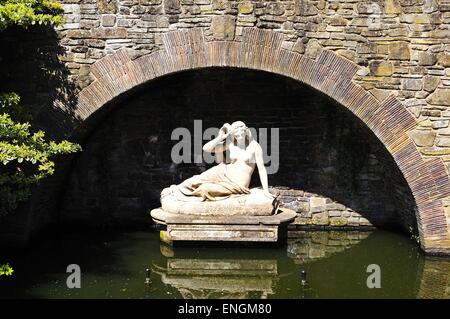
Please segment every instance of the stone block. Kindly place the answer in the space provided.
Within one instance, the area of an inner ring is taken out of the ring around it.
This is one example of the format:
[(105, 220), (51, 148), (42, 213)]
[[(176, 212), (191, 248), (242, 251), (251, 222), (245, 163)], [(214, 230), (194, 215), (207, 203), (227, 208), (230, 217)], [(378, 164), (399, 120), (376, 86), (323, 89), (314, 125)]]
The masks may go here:
[(278, 16), (283, 15), (285, 11), (283, 7), (280, 3), (274, 2), (270, 3), (268, 3), (266, 7), (265, 12), (267, 15), (271, 15)]
[(428, 75), (427, 75), (423, 77), (423, 89), (428, 92), (432, 92), (436, 89), (440, 82), (440, 78), (436, 76)]
[(402, 89), (407, 90), (415, 91), (419, 91), (422, 90), (422, 79), (410, 78), (403, 80), (403, 82)]
[(338, 54), (343, 57), (349, 59), (347, 60), (355, 61), (357, 57), (357, 56), (356, 52), (351, 50), (347, 50), (341, 49), (342, 50), (337, 50), (337, 54)]
[(66, 35), (68, 38), (79, 39), (86, 38), (90, 38), (92, 37), (92, 33), (90, 31), (86, 30), (70, 30), (68, 31), (67, 31)]
[[(310, 209), (309, 202), (295, 200), (284, 204), (283, 206), (289, 209), (296, 211), (296, 212), (309, 213)], [(308, 217), (310, 217), (309, 215)]]
[(371, 226), (372, 224), (369, 220), (363, 217), (360, 217), (359, 220), (359, 224), (362, 226)]
[(440, 53), (438, 56), (437, 61), (438, 65), (440, 65), (446, 67), (450, 67), (450, 54), (448, 53)]
[(351, 212), (347, 211), (344, 211), (342, 214), (343, 217), (347, 218), (351, 216)]
[(418, 61), (419, 65), (424, 66), (431, 66), (435, 64), (437, 60), (436, 56), (434, 54), (426, 52), (420, 52), (419, 54)]
[(436, 139), (436, 146), (441, 147), (450, 147), (450, 137), (448, 136), (438, 136)]
[(423, 155), (432, 156), (443, 156), (450, 155), (450, 149), (448, 148), (442, 148), (430, 147), (426, 147), (428, 148), (424, 148), (420, 149), (420, 151)]
[(409, 43), (405, 41), (398, 41), (394, 42), (389, 43), (389, 59), (396, 60), (409, 60), (410, 58), (410, 50)]
[(450, 88), (437, 88), (427, 99), (426, 101), (430, 104), (435, 105), (446, 106), (450, 106)]
[(430, 19), (429, 15), (425, 14), (404, 14), (403, 16), (402, 14), (400, 21), (403, 22), (410, 24), (416, 25), (425, 24), (430, 24)]
[(447, 128), (449, 124), (449, 120), (437, 120), (432, 122), (432, 126), (434, 129)]
[(159, 28), (168, 28), (170, 24), (169, 25), (169, 20), (167, 16), (158, 15), (156, 18), (156, 26)]
[[(298, 213), (298, 217), (302, 218), (306, 218), (311, 219), (312, 215), (313, 214), (309, 211), (299, 211)], [(287, 207), (285, 207), (289, 209), (291, 208)]]
[(332, 26), (345, 26), (347, 25), (349, 21), (341, 16), (340, 15), (336, 15), (329, 18), (328, 19), (328, 24)]
[(319, 41), (315, 39), (311, 39), (308, 43), (305, 52), (305, 56), (314, 59), (319, 55), (323, 48)]
[(118, 5), (118, 1), (116, 0), (98, 0), (96, 1), (99, 12), (100, 13), (117, 13)]
[(102, 15), (102, 21), (101, 23), (103, 27), (113, 27), (115, 25), (116, 21), (116, 16), (111, 14), (104, 14), (106, 15)]
[(167, 14), (173, 15), (174, 14), (179, 14), (180, 12), (180, 1), (178, 0), (163, 0), (164, 12)]
[(325, 206), (320, 206), (310, 207), (310, 211), (313, 213), (325, 212), (326, 210), (326, 206), (324, 205)]
[(298, 39), (293, 46), (292, 50), (301, 54), (303, 54), (305, 51), (305, 45), (302, 40), (303, 39)]
[(249, 14), (253, 12), (253, 7), (254, 9), (252, 2), (248, 1), (244, 1), (246, 2), (239, 3), (238, 8), (238, 13), (241, 14)]
[(211, 29), (213, 36), (215, 40), (234, 40), (235, 30), (236, 20), (234, 16), (228, 15), (222, 16), (213, 16), (212, 21)]
[(401, 7), (399, 0), (386, 0), (385, 3), (385, 13), (388, 15), (394, 15), (398, 14), (402, 12)]
[(312, 215), (312, 224), (315, 225), (320, 225), (324, 226), (329, 224), (329, 217), (328, 212), (323, 212), (319, 213), (316, 213)]
[(294, 220), (294, 224), (297, 225), (310, 225), (312, 221), (311, 222), (311, 218), (307, 218), (301, 217), (300, 216), (298, 217)]
[(374, 60), (369, 63), (369, 69), (372, 75), (377, 76), (391, 76), (393, 73), (393, 67), (391, 62), (387, 61)]
[(408, 107), (408, 110), (417, 118), (419, 117), (422, 109), (422, 106), (420, 105), (416, 105), (414, 106)]
[(318, 207), (324, 207), (326, 204), (326, 198), (313, 196), (313, 197), (310, 198), (310, 204), (311, 208)]
[(358, 217), (349, 217), (347, 221), (349, 226), (356, 226), (360, 225), (360, 218)]
[(410, 136), (413, 140), (416, 145), (420, 147), (433, 146), (436, 135), (433, 131), (434, 130), (429, 130), (417, 129), (412, 131), (411, 130)]
[(450, 128), (445, 128), (447, 129), (442, 129), (438, 130), (438, 133), (439, 135), (450, 136)]
[(216, 10), (225, 10), (230, 8), (230, 2), (227, 0), (214, 0), (212, 1), (213, 9)]
[(334, 202), (335, 203), (330, 203), (326, 205), (326, 209), (329, 210), (337, 210), (341, 211), (346, 209), (346, 207), (342, 204)]
[(330, 210), (329, 212), (328, 210), (329, 217), (341, 217), (342, 215), (342, 211), (338, 210)]
[(377, 100), (381, 102), (385, 100), (391, 93), (392, 92), (391, 90), (379, 89), (375, 88), (375, 89), (370, 90), (370, 92)]
[(349, 223), (348, 222), (347, 218), (341, 217), (330, 217), (329, 223), (330, 221), (330, 226), (341, 227), (341, 226), (345, 226)]

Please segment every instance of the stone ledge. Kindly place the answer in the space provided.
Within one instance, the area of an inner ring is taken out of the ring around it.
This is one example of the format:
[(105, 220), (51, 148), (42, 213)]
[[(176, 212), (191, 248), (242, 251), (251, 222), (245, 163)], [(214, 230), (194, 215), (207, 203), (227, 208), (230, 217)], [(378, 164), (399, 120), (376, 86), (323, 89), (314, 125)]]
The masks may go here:
[(195, 215), (175, 214), (166, 212), (160, 208), (151, 210), (151, 216), (156, 223), (163, 224), (194, 224), (199, 225), (201, 224), (210, 225), (214, 224), (219, 225), (278, 225), (291, 222), (298, 215), (294, 211), (284, 208), (280, 208), (277, 214), (269, 216), (244, 216), (240, 215), (236, 216), (203, 216)]

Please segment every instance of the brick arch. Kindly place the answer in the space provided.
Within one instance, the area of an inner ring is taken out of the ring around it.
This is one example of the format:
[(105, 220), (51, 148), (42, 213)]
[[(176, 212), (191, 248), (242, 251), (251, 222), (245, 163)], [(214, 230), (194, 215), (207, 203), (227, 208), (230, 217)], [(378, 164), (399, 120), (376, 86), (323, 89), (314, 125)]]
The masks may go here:
[[(106, 104), (129, 90), (149, 81), (175, 72), (211, 67), (224, 67), (241, 68), (265, 71), (289, 77), (304, 83), (327, 95), (349, 110), (369, 127), (393, 157), (409, 186), (415, 199), (417, 207), (417, 218), (421, 247), (428, 253), (450, 253), (450, 241), (449, 226), (443, 205), (443, 200), (450, 195), (450, 183), (448, 173), (441, 158), (424, 159), (407, 133), (417, 126), (417, 121), (395, 97), (390, 96), (381, 102), (352, 80), (358, 69), (357, 65), (331, 51), (324, 50), (314, 59), (281, 47), (284, 40), (283, 34), (270, 31), (249, 28), (245, 30), (240, 41), (206, 41), (202, 28), (168, 32), (163, 35), (164, 49), (132, 60), (125, 48), (96, 62), (91, 69), (94, 81), (79, 93), (75, 113), (82, 123)], [(64, 103), (58, 101), (55, 106), (64, 109)]]

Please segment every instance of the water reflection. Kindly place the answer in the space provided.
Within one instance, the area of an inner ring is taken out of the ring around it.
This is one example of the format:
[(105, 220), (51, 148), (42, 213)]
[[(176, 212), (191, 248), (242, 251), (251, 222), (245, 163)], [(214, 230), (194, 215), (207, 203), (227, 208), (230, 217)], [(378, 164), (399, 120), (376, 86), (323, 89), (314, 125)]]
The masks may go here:
[(295, 264), (302, 264), (318, 260), (318, 259), (327, 258), (337, 253), (345, 251), (368, 237), (371, 232), (349, 231), (345, 232), (341, 231), (318, 231), (314, 232), (308, 231), (291, 231), (289, 234), (289, 239), (287, 249), (287, 253), (288, 257), (294, 260)]
[[(159, 274), (163, 283), (177, 289), (183, 298), (189, 299), (210, 298), (267, 298), (277, 293), (276, 291), (284, 288), (277, 286), (279, 278), (290, 276), (300, 276), (300, 272), (295, 274), (291, 267), (287, 272), (279, 272), (278, 259), (229, 259), (217, 258), (211, 259), (195, 258), (177, 258), (176, 249), (161, 243), (160, 249), (161, 254), (167, 258), (165, 265), (153, 264), (152, 268), (153, 272)], [(297, 265), (315, 261), (321, 258), (326, 258), (350, 248), (369, 236), (370, 232), (318, 232), (296, 231), (290, 233), (286, 250), (283, 250), (292, 261)], [(301, 278), (297, 278), (298, 286), (294, 290), (298, 291), (297, 298), (317, 298), (318, 294), (308, 281), (302, 282)], [(179, 253), (186, 253), (186, 248), (180, 248)]]
[[(401, 235), (382, 231), (366, 232), (290, 232), (287, 246), (275, 248), (238, 247), (234, 248), (218, 247), (171, 247), (160, 244), (158, 233), (141, 231), (118, 234), (65, 233), (62, 237), (44, 242), (38, 242), (21, 256), (5, 255), (15, 269), (14, 276), (0, 278), (0, 298), (224, 298), (450, 298), (450, 259), (425, 258), (415, 242)], [(65, 285), (67, 277), (66, 266), (72, 263), (80, 264), (82, 272), (82, 289), (69, 289)], [(368, 289), (366, 282), (368, 274), (366, 270), (369, 264), (378, 264), (381, 269), (381, 289)], [(145, 286), (145, 268), (151, 268), (151, 285)], [(307, 282), (303, 285), (300, 275), (301, 269), (307, 272)]]
[(164, 284), (169, 285), (177, 289), (185, 299), (211, 298), (267, 298), (267, 296), (274, 293), (274, 289), (278, 276), (277, 260), (249, 260), (239, 259), (235, 260), (209, 259), (190, 259), (168, 258), (165, 268), (157, 265), (153, 265), (153, 271), (161, 275), (161, 279)]
[(427, 257), (424, 261), (423, 270), (421, 276), (418, 298), (433, 299), (450, 299), (450, 260), (448, 259), (437, 258)]

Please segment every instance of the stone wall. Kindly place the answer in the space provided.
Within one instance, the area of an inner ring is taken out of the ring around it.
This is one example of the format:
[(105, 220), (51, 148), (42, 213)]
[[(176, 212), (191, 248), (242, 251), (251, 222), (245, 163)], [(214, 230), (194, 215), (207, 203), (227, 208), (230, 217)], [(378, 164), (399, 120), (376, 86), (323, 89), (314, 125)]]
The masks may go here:
[[(446, 139), (448, 96), (448, 36), (449, 2), (436, 0), (412, 1), (391, 0), (375, 2), (357, 1), (289, 1), (251, 2), (205, 1), (192, 1), (106, 2), (99, 5), (84, 3), (67, 8), (74, 20), (71, 29), (59, 30), (65, 45), (69, 50), (75, 46), (87, 52), (68, 53), (68, 66), (73, 72), (73, 78), (81, 90), (75, 112), (81, 122), (125, 91), (156, 77), (191, 68), (215, 66), (245, 67), (266, 70), (298, 79), (335, 99), (354, 113), (374, 132), (394, 157), (415, 197), (419, 218), (418, 222), (421, 245), (429, 252), (445, 252), (450, 246), (450, 210), (442, 204), (450, 195)], [(137, 46), (139, 28), (145, 36), (154, 37), (154, 45), (144, 50)], [(92, 39), (105, 41), (94, 50), (99, 57), (92, 57), (85, 43)], [(79, 78), (77, 68), (92, 63), (93, 67), (84, 78)], [(136, 21), (132, 26), (119, 26), (120, 19)], [(57, 109), (67, 109), (67, 102), (56, 102)], [(106, 25), (103, 20), (106, 14), (116, 14)], [(90, 21), (83, 26), (83, 10)]]
[[(407, 230), (416, 226), (414, 203), (410, 191), (391, 157), (372, 133), (352, 115), (327, 98), (296, 81), (262, 72), (243, 70), (209, 69), (181, 73), (150, 83), (116, 105), (110, 117), (99, 119), (96, 131), (90, 136), (84, 150), (75, 161), (61, 211), (62, 219), (92, 221), (101, 225), (111, 223), (148, 220), (148, 210), (160, 206), (159, 197), (161, 189), (204, 171), (208, 166), (204, 164), (174, 164), (170, 156), (172, 148), (178, 141), (171, 141), (172, 131), (178, 127), (186, 127), (194, 135), (194, 120), (202, 118), (202, 130), (239, 119), (254, 128), (279, 128), (280, 147), (279, 172), (269, 176), (269, 183), (279, 195), (283, 205), (298, 212), (296, 224), (339, 227), (346, 226), (399, 226)], [(254, 187), (261, 185), (256, 171), (251, 182)]]
[[(420, 159), (409, 154), (427, 167), (419, 174), (422, 179), (433, 180), (429, 197), (422, 197), (423, 182), (409, 176), (409, 182), (414, 194), (421, 198), (419, 213), (424, 219), (422, 226), (447, 218), (447, 225), (426, 226), (429, 238), (446, 238), (440, 245), (448, 247), (448, 226), (450, 222), (450, 206), (446, 204), (445, 215), (441, 212), (441, 196), (446, 197), (449, 191), (443, 176), (448, 180), (448, 172), (442, 167), (441, 160), (448, 166), (450, 159), (449, 125), (450, 117), (450, 36), (450, 4), (448, 0), (324, 1), (249, 1), (199, 0), (68, 0), (61, 1), (65, 9), (66, 24), (43, 40), (38, 33), (29, 33), (35, 44), (50, 43), (37, 50), (32, 58), (27, 59), (30, 50), (15, 40), (14, 32), (9, 33), (3, 48), (13, 48), (19, 59), (21, 70), (4, 78), (2, 74), (10, 69), (1, 64), (1, 83), (3, 88), (14, 82), (23, 84), (24, 102), (34, 112), (37, 126), (45, 128), (49, 136), (60, 136), (59, 125), (70, 133), (71, 124), (83, 121), (75, 108), (80, 90), (89, 88), (91, 84), (99, 81), (101, 66), (93, 67), (95, 63), (123, 49), (131, 60), (136, 61), (168, 46), (163, 37), (171, 30), (203, 29), (207, 43), (216, 40), (239, 43), (249, 29), (266, 29), (283, 36), (282, 50), (314, 59), (327, 49), (358, 65), (359, 70), (351, 81), (358, 84), (384, 107), (398, 107), (388, 96), (395, 96), (416, 122), (405, 124), (404, 133), (411, 137), (421, 154)], [(409, 211), (409, 200), (402, 201), (406, 192), (401, 175), (394, 187), (393, 195), (404, 207), (400, 211)], [(70, 102), (63, 108), (48, 109), (50, 104), (60, 92)], [(58, 70), (33, 76), (37, 66), (43, 61), (52, 64)], [(53, 220), (55, 216), (50, 213), (43, 219), (37, 213), (31, 220)], [(55, 211), (46, 204), (39, 203), (40, 210)], [(122, 63), (114, 66), (122, 73)], [(407, 216), (402, 225), (410, 225)], [(411, 214), (399, 214), (400, 219)], [(45, 200), (52, 203), (53, 195)], [(54, 189), (62, 188), (55, 182)], [(431, 203), (432, 198), (438, 198), (436, 203)]]
[(91, 82), (90, 65), (105, 56), (121, 48), (130, 48), (134, 57), (152, 53), (162, 47), (161, 35), (171, 30), (198, 27), (204, 27), (208, 40), (239, 40), (245, 28), (251, 27), (275, 30), (286, 35), (283, 47), (314, 57), (323, 48), (332, 50), (362, 66), (354, 80), (381, 101), (391, 94), (396, 95), (419, 121), (421, 125), (410, 135), (424, 156), (441, 156), (446, 162), (450, 161), (450, 44), (450, 2), (446, 0), (327, 1), (323, 0), (266, 1), (182, 0), (83, 0), (64, 1), (66, 23), (59, 31), (62, 45), (67, 49), (67, 53), (61, 56), (71, 73), (71, 77), (80, 89), (85, 87)]

